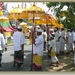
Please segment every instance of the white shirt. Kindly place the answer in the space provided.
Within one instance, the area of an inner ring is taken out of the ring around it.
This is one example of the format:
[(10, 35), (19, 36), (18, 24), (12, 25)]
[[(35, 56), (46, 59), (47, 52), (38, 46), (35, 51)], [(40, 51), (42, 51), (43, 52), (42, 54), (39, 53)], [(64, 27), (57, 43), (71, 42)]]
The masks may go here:
[(61, 36), (60, 33), (56, 32), (54, 33), (55, 35), (55, 41), (58, 41), (59, 36)]
[(41, 56), (43, 56), (44, 43), (44, 40), (43, 35), (38, 36), (35, 40), (35, 44), (33, 48), (33, 54), (37, 54), (36, 53)]
[(54, 39), (50, 41), (50, 47), (52, 47), (52, 52), (56, 52), (56, 44)]
[(71, 32), (73, 33), (73, 41), (75, 41), (75, 32)]
[(0, 50), (2, 50), (2, 47), (5, 47), (5, 42), (4, 37), (2, 33), (0, 33)]
[(73, 43), (73, 34), (71, 32), (67, 32), (66, 35), (66, 36), (68, 39), (68, 43)]
[[(61, 42), (65, 43), (65, 39), (64, 41), (65, 36), (65, 32), (63, 31), (61, 31), (61, 35), (60, 42)], [(64, 37), (64, 38), (63, 39), (63, 37)]]
[(44, 38), (44, 42), (47, 42), (47, 33), (46, 32), (42, 32), (42, 34)]
[(13, 43), (14, 51), (17, 51), (22, 50), (21, 47), (22, 44), (25, 44), (25, 38), (23, 33), (18, 31), (14, 33), (13, 36)]

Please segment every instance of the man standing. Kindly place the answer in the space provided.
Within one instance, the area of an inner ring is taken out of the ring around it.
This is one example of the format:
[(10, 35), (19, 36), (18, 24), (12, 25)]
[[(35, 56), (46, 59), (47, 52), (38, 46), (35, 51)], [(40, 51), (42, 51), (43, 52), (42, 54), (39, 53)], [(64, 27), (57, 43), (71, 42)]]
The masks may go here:
[(17, 29), (19, 30), (17, 31), (13, 34), (13, 41), (14, 53), (14, 67), (17, 66), (15, 67), (20, 68), (23, 63), (24, 57), (24, 50), (25, 38), (23, 33), (22, 32), (22, 27), (20, 26), (19, 25)]
[(69, 29), (66, 34), (67, 47), (67, 50), (69, 54), (73, 48), (73, 35), (70, 29)]
[(42, 33), (42, 29), (38, 29), (37, 32), (37, 36), (33, 43), (34, 43), (33, 50), (33, 65), (35, 70), (41, 70), (42, 68), (42, 59), (44, 46), (44, 39)]
[(66, 41), (64, 28), (61, 28), (61, 33), (60, 44), (60, 52), (63, 53), (64, 53), (64, 50)]
[(0, 71), (2, 68), (2, 63), (1, 65), (2, 59), (2, 48), (4, 47), (5, 49), (5, 42), (4, 37), (2, 33), (2, 29), (0, 29)]
[(58, 33), (58, 28), (55, 28), (54, 31), (55, 36), (56, 48), (56, 54), (59, 54), (60, 52), (60, 39), (61, 37), (59, 31)]
[(54, 37), (56, 36), (52, 33), (50, 36), (50, 48), (49, 53), (51, 53), (51, 64), (50, 62), (49, 66), (53, 66), (53, 64), (60, 64), (60, 63), (57, 57), (56, 56), (56, 43)]

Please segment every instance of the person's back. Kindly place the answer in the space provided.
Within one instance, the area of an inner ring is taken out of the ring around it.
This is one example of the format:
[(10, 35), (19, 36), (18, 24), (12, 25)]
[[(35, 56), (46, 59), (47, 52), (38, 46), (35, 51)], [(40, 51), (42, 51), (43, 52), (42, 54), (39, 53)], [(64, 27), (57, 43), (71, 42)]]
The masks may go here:
[(56, 46), (55, 39), (54, 39), (50, 41), (52, 49), (52, 52), (56, 52)]
[(0, 50), (2, 50), (2, 47), (5, 46), (5, 41), (3, 36), (4, 35), (0, 33)]
[(13, 36), (13, 41), (14, 49), (15, 51), (20, 50), (21, 50), (21, 43), (22, 45), (21, 41), (22, 43), (24, 38), (23, 35), (23, 33), (18, 31), (14, 33)]
[(20, 26), (19, 25), (17, 29), (19, 30), (17, 31), (13, 34), (13, 41), (14, 53), (14, 62), (13, 67), (15, 67), (20, 68), (23, 63), (24, 59), (24, 50), (25, 38), (23, 33), (22, 32), (22, 27)]
[(73, 34), (71, 32), (67, 32), (66, 38), (67, 37), (68, 38), (68, 42), (71, 43), (73, 42)]

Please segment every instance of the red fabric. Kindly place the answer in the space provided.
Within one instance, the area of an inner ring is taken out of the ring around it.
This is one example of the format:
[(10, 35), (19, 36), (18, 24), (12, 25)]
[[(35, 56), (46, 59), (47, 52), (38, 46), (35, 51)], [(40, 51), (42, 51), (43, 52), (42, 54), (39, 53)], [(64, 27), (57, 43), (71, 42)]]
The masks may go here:
[(5, 30), (3, 31), (9, 32), (13, 32), (13, 30), (8, 27), (1, 27)]
[(2, 8), (2, 2), (0, 2), (0, 8)]
[(4, 31), (2, 27), (0, 27), (0, 32), (3, 33), (3, 31)]
[(9, 28), (13, 30), (13, 32), (18, 30), (12, 26), (10, 27)]

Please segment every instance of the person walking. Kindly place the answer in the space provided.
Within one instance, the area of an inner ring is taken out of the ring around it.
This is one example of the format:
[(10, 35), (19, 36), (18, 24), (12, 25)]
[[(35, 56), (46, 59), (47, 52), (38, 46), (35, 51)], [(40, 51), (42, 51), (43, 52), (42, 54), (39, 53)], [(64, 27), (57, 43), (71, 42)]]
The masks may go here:
[(2, 33), (2, 29), (0, 29), (0, 70), (2, 70), (2, 51), (4, 47), (5, 49), (5, 42), (4, 37)]
[(51, 55), (51, 64), (50, 62), (49, 66), (53, 66), (53, 64), (60, 64), (58, 58), (56, 56), (56, 43), (54, 37), (56, 36), (52, 33), (50, 36), (50, 48), (49, 52)]
[(17, 30), (19, 31), (14, 32), (13, 37), (13, 42), (14, 54), (14, 62), (13, 66), (19, 68), (20, 68), (23, 63), (24, 59), (24, 50), (25, 38), (23, 33), (22, 32), (22, 27), (20, 26), (18, 26)]
[(73, 32), (73, 41), (74, 51), (75, 49), (75, 29)]
[(42, 33), (42, 29), (38, 29), (37, 31), (37, 35), (36, 39), (34, 39), (33, 45), (34, 43), (33, 50), (33, 64), (34, 70), (37, 70), (38, 71), (42, 69), (42, 59), (44, 46), (44, 39)]

